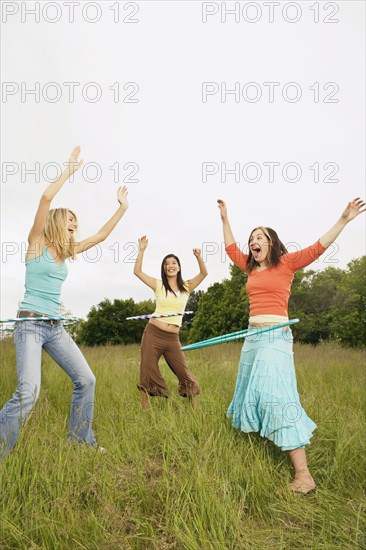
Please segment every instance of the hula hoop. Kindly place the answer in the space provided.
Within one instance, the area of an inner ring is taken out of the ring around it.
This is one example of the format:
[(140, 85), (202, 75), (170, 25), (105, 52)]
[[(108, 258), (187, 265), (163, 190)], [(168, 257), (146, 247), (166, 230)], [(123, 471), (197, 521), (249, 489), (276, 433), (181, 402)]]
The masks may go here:
[[(186, 351), (196, 349), (203, 347), (207, 347), (219, 344), (236, 340), (243, 338), (247, 335), (250, 329), (243, 330), (230, 333), (195, 343), (185, 346), (181, 348), (182, 351)], [(270, 327), (261, 327), (256, 330), (249, 335), (253, 336), (262, 333), (267, 332), (288, 326), (299, 322), (299, 319), (293, 319), (281, 324), (269, 326)]]
[(62, 326), (66, 326), (74, 324), (79, 322), (79, 319), (75, 317), (69, 317), (71, 318), (63, 317), (39, 316), (41, 317), (33, 317), (11, 318), (3, 320), (0, 320), (0, 324), (13, 324), (9, 327), (5, 326), (0, 326), (0, 332), (10, 331), (14, 330), (15, 324), (16, 323), (24, 321), (61, 321)]
[(32, 321), (42, 321), (40, 320), (47, 321), (53, 320), (64, 321), (68, 321), (77, 322), (79, 318), (73, 317), (68, 318), (64, 317), (39, 316), (41, 317), (31, 317), (11, 318), (3, 320), (0, 320), (0, 323), (7, 323), (12, 322), (27, 321), (31, 320)]
[(188, 314), (192, 314), (195, 312), (191, 311), (186, 311), (182, 313), (163, 314), (159, 315), (148, 314), (144, 315), (140, 315), (126, 318), (126, 320), (133, 320), (150, 319), (165, 318), (169, 317), (180, 316)]

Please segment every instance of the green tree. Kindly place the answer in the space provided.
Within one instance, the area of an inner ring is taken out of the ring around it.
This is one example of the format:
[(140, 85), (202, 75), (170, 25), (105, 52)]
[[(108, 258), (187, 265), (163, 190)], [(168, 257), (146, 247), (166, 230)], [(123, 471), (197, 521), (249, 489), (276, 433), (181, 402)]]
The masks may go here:
[(126, 317), (130, 317), (147, 313), (151, 313), (154, 309), (153, 301), (149, 300), (136, 304), (133, 299), (123, 300), (116, 299), (113, 303), (107, 299), (96, 306), (92, 307), (87, 317), (87, 321), (82, 322), (77, 334), (77, 341), (89, 346), (102, 345), (113, 345), (138, 343), (141, 339), (146, 323), (142, 320), (136, 321), (126, 321)]
[(334, 298), (331, 311), (332, 316), (332, 320), (330, 324), (333, 337), (343, 344), (351, 346), (364, 346), (366, 343), (366, 255), (348, 263), (342, 283), (339, 287)]
[(296, 340), (305, 343), (317, 344), (322, 340), (333, 340), (349, 346), (364, 346), (366, 341), (366, 316), (365, 312), (366, 296), (366, 257), (362, 257), (349, 263), (346, 270), (339, 269), (331, 267), (319, 272), (310, 271), (306, 272), (300, 271), (295, 274), (289, 311), (291, 317), (298, 317), (301, 322), (293, 327), (294, 335)]
[(331, 325), (333, 317), (332, 306), (336, 294), (344, 278), (344, 272), (340, 269), (330, 267), (321, 272), (310, 271), (305, 272), (301, 270), (295, 274), (289, 305), (289, 312), (290, 318), (298, 317), (301, 322), (293, 327), (294, 336), (297, 341), (305, 343), (317, 344), (322, 340), (329, 340), (331, 337)]
[(245, 284), (247, 277), (243, 271), (233, 265), (230, 268), (231, 278), (220, 283), (215, 283), (204, 293), (199, 302), (197, 312), (192, 323), (192, 327), (189, 333), (189, 342), (194, 342), (245, 328), (248, 322), (249, 308), (248, 298), (245, 292)]
[(197, 311), (199, 302), (204, 293), (201, 289), (198, 291), (193, 291), (189, 296), (186, 307), (186, 311), (191, 311), (194, 313), (189, 315), (184, 315), (182, 325), (180, 332), (180, 340), (184, 345), (188, 340), (188, 335), (192, 325), (193, 317)]

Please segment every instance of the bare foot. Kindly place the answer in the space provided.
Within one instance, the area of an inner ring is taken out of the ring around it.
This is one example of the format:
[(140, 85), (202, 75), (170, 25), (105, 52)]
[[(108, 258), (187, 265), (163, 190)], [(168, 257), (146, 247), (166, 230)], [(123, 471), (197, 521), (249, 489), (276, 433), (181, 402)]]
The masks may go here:
[(189, 402), (192, 409), (195, 410), (196, 408), (196, 403), (193, 396), (189, 396)]
[(142, 391), (141, 394), (141, 404), (143, 409), (148, 409), (149, 407), (149, 398), (148, 394), (144, 391)]
[(316, 486), (315, 482), (308, 468), (303, 470), (299, 470), (295, 472), (294, 480), (289, 484), (290, 490), (296, 493), (307, 494), (312, 491), (315, 490)]

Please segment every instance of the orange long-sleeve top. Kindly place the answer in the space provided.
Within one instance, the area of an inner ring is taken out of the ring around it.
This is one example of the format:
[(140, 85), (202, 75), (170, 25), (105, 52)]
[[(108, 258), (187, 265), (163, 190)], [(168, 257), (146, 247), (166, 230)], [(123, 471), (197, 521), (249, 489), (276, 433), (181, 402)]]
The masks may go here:
[(255, 270), (249, 271), (246, 264), (248, 256), (242, 252), (235, 242), (224, 249), (234, 264), (247, 273), (248, 277), (246, 288), (248, 294), (250, 305), (250, 316), (265, 314), (271, 314), (283, 316), (288, 316), (288, 303), (291, 292), (291, 286), (295, 272), (307, 266), (316, 260), (326, 249), (319, 240), (314, 244), (306, 248), (290, 253), (282, 255), (278, 266), (270, 266), (261, 271)]

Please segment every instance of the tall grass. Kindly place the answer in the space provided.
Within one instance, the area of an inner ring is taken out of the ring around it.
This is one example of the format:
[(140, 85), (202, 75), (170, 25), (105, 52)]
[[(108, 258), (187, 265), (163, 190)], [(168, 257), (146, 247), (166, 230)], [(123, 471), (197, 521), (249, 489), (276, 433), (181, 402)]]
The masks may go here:
[[(186, 353), (189, 366), (200, 382), (202, 393), (197, 399), (197, 409), (192, 412), (187, 401), (178, 396), (176, 379), (162, 360), (161, 369), (172, 392), (170, 400), (154, 398), (148, 411), (141, 410), (137, 388), (139, 357), (138, 346), (89, 348), (83, 350), (97, 378), (97, 385), (94, 427), (99, 444), (107, 448), (107, 453), (101, 454), (83, 445), (70, 445), (66, 439), (72, 384), (63, 371), (45, 354), (43, 360), (42, 388), (40, 398), (11, 455), (0, 466), (1, 516), (0, 549), (76, 549), (196, 550), (279, 549), (365, 549), (364, 529), (365, 433), (365, 391), (364, 352), (331, 346), (295, 346), (298, 384), (303, 406), (318, 426), (308, 450), (309, 463), (319, 488), (316, 493), (304, 497), (291, 495), (286, 488), (292, 474), (288, 458), (272, 444), (255, 434), (244, 434), (234, 429), (225, 415), (234, 387), (241, 344), (228, 344)], [(15, 355), (11, 342), (1, 344), (1, 405), (10, 398), (16, 386)]]

